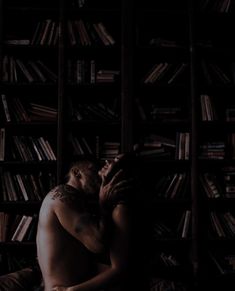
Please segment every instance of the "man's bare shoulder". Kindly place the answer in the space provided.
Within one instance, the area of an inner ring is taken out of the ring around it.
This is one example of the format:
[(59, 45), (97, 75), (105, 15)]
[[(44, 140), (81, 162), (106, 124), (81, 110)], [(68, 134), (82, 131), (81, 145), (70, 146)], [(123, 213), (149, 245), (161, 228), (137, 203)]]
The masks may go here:
[(62, 204), (66, 206), (72, 207), (76, 207), (79, 205), (80, 207), (84, 205), (85, 201), (84, 195), (74, 188), (66, 184), (61, 184), (52, 189), (46, 196), (45, 199), (50, 200), (50, 203), (53, 205)]

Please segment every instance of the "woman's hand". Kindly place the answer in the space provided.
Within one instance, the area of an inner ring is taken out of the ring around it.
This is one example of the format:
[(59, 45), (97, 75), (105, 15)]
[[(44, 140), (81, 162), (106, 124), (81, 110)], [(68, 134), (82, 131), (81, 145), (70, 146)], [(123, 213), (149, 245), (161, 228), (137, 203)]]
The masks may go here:
[(119, 170), (112, 178), (111, 180), (106, 178), (108, 177), (103, 175), (102, 179), (102, 183), (100, 188), (99, 197), (100, 202), (102, 207), (106, 208), (114, 204), (119, 200), (121, 200), (127, 198), (128, 194), (128, 192), (132, 189), (133, 185), (133, 179), (125, 179), (123, 175), (123, 170)]

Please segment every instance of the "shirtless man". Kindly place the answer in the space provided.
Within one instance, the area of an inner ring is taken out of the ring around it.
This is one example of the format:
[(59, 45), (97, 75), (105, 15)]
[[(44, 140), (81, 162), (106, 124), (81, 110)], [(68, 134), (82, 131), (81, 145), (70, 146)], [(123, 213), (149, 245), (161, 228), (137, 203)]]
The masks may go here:
[[(128, 264), (128, 256), (130, 248), (130, 242), (129, 238), (130, 232), (129, 215), (124, 204), (115, 204), (115, 198), (122, 192), (129, 188), (124, 181), (120, 181), (121, 171), (117, 171), (115, 175), (109, 180), (108, 175), (119, 161), (122, 155), (115, 159), (112, 163), (105, 165), (99, 172), (102, 179), (102, 184), (97, 174), (98, 170), (94, 163), (85, 160), (75, 163), (71, 168), (68, 175), (68, 182), (55, 188), (48, 193), (43, 202), (40, 210), (37, 237), (37, 249), (39, 265), (41, 269), (45, 287), (44, 291), (59, 290), (65, 290), (69, 291), (76, 290), (100, 290), (105, 287), (117, 284), (124, 279)], [(97, 275), (93, 271), (94, 262), (90, 253), (97, 254), (103, 253), (107, 244), (105, 244), (104, 236), (106, 229), (106, 220), (112, 220), (112, 235), (108, 234), (108, 243), (111, 247), (108, 251), (110, 260), (110, 264), (105, 271)], [(94, 199), (99, 192), (99, 206), (102, 215), (98, 215), (99, 219), (95, 219), (94, 212), (90, 211), (91, 203)], [(55, 286), (72, 286), (67, 289)], [(115, 205), (110, 212), (110, 205)]]

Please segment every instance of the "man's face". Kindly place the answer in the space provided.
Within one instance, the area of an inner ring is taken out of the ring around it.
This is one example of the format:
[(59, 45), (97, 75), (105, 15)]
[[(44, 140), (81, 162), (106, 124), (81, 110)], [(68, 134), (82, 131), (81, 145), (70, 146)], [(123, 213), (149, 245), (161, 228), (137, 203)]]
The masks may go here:
[(101, 180), (98, 174), (98, 169), (93, 163), (89, 163), (85, 169), (82, 172), (83, 188), (86, 193), (96, 194), (99, 190), (101, 182)]

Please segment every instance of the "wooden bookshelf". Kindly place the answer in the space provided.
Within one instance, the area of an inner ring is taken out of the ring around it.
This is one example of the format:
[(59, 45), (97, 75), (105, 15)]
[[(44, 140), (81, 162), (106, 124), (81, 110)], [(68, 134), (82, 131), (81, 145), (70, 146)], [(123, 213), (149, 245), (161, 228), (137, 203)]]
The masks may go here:
[(185, 290), (193, 290), (195, 280), (194, 267), (195, 253), (192, 257), (195, 240), (193, 235), (195, 210), (193, 206), (193, 198), (191, 189), (192, 137), (191, 88), (190, 78), (191, 66), (189, 18), (190, 11), (188, 1), (169, 1), (158, 3), (154, 1), (147, 1), (144, 7), (135, 3), (135, 27), (136, 35), (135, 39), (134, 80), (134, 98), (133, 102), (134, 114), (134, 144), (139, 147), (140, 154), (146, 162), (145, 172), (148, 190), (145, 196), (150, 208), (148, 215), (151, 226), (149, 230), (150, 234), (149, 261), (151, 268), (151, 279), (161, 286), (157, 279), (160, 277), (165, 287), (170, 282)]
[[(134, 1), (74, 1), (56, 1), (0, 0), (0, 67), (2, 78), (0, 82), (0, 127), (1, 131), (0, 150), (1, 191), (0, 198), (0, 210), (7, 213), (25, 215), (37, 214), (42, 198), (25, 200), (19, 181), (23, 178), (29, 190), (43, 183), (44, 195), (54, 185), (63, 181), (67, 162), (75, 155), (93, 154), (101, 160), (113, 158), (119, 151), (126, 152), (136, 147), (143, 161), (143, 180), (146, 186), (143, 196), (143, 205), (146, 209), (148, 237), (147, 263), (150, 285), (173, 284), (176, 289), (197, 291), (213, 286), (213, 290), (229, 290), (229, 283), (234, 283), (233, 268), (223, 265), (225, 258), (231, 262), (235, 251), (233, 234), (229, 230), (224, 214), (234, 215), (234, 160), (235, 155), (234, 48), (232, 40), (235, 8), (233, 2), (225, 0), (207, 1), (186, 0), (146, 1), (138, 4)], [(35, 248), (35, 242), (7, 242), (0, 242), (3, 256), (0, 267), (2, 273), (9, 271), (6, 256)], [(220, 236), (215, 222), (220, 220), (225, 234)], [(205, 178), (215, 178), (215, 185), (212, 180), (205, 182)], [(11, 191), (13, 185), (16, 189), (15, 197)]]
[[(51, 24), (54, 22), (58, 23), (60, 18), (59, 9), (62, 1), (50, 3), (36, 1), (32, 4), (27, 1), (1, 1), (0, 49), (1, 67), (1, 127), (2, 131), (1, 140), (1, 149), (2, 153), (1, 164), (1, 193), (0, 197), (1, 221), (1, 260), (0, 264), (1, 274), (11, 272), (27, 266), (36, 264), (36, 247), (35, 243), (37, 219), (37, 215), (42, 201), (46, 193), (58, 182), (60, 161), (57, 157), (60, 147), (57, 140), (61, 130), (59, 126), (60, 115), (59, 106), (61, 82), (63, 81), (59, 73), (59, 57), (60, 53), (59, 41), (55, 41), (53, 45), (46, 44), (46, 40), (38, 42), (46, 37), (46, 31), (40, 29), (36, 43), (36, 30), (38, 26), (46, 28), (45, 23)], [(22, 230), (16, 231), (19, 224)]]
[[(2, 1), (0, 3), (1, 12), (0, 28), (1, 100), (0, 104), (1, 150), (1, 181), (0, 210), (4, 215), (30, 216), (37, 215), (44, 196), (53, 186), (63, 181), (67, 163), (75, 155), (94, 155), (102, 160), (111, 159), (120, 151), (126, 151), (132, 147), (132, 142), (128, 139), (131, 126), (124, 117), (123, 110), (131, 111), (131, 101), (126, 108), (130, 87), (128, 81), (131, 75), (127, 70), (129, 66), (126, 51), (130, 54), (130, 45), (132, 41), (125, 29), (128, 25), (128, 12), (132, 6), (123, 1), (124, 5), (116, 1), (110, 5), (109, 1), (100, 1), (98, 7), (96, 1), (41, 1)], [(23, 254), (30, 247), (31, 255), (36, 257), (36, 253), (31, 251), (35, 245), (35, 237), (30, 239), (14, 237), (17, 241), (12, 242), (11, 237), (5, 233), (1, 242), (1, 256), (0, 269), (2, 274), (14, 270), (13, 261), (22, 261), (14, 256), (21, 249)], [(15, 264), (15, 269), (19, 268), (20, 264)], [(6, 263), (12, 261), (11, 267)], [(23, 260), (24, 264), (27, 264), (27, 260)], [(2, 229), (5, 228), (2, 220)]]

